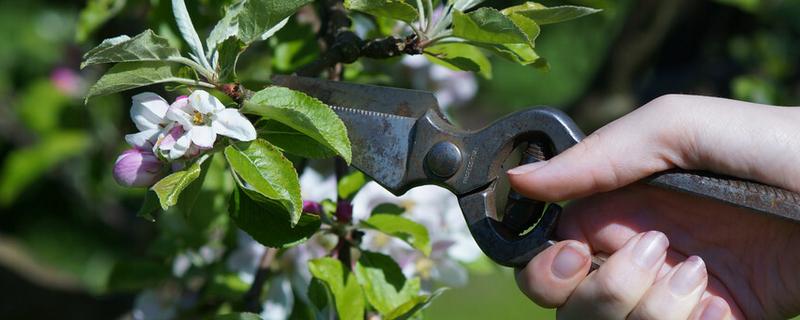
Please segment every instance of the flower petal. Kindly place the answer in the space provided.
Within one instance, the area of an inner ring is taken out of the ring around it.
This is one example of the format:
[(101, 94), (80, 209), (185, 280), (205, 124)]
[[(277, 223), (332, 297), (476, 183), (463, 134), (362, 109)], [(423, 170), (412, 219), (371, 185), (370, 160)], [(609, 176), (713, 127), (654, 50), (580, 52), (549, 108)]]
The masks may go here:
[(169, 107), (169, 104), (163, 98), (156, 94), (151, 92), (143, 92), (132, 97), (132, 105), (130, 111), (130, 115), (133, 122), (140, 131), (151, 129), (156, 129), (161, 124), (165, 122), (164, 118)]
[(189, 104), (189, 99), (184, 97), (179, 98), (171, 105), (166, 113), (166, 118), (169, 120), (176, 121), (187, 130), (191, 129), (193, 125), (192, 122), (192, 115), (193, 111)]
[(242, 141), (253, 141), (256, 137), (256, 131), (252, 123), (237, 110), (232, 108), (226, 108), (213, 115), (212, 122), (212, 127), (217, 134), (227, 136)]
[(147, 129), (149, 130), (144, 130), (137, 133), (125, 135), (125, 139), (127, 143), (133, 147), (140, 148), (150, 148), (161, 131), (158, 129)]
[(190, 94), (189, 99), (191, 106), (196, 110), (204, 114), (215, 113), (226, 108), (217, 98), (207, 92), (203, 90), (195, 90)]
[(184, 155), (190, 147), (191, 143), (191, 140), (188, 134), (187, 134), (180, 137), (172, 146), (169, 152), (168, 157), (172, 160), (178, 159)]
[(212, 147), (216, 139), (216, 134), (213, 129), (209, 126), (194, 126), (190, 131), (189, 129), (189, 134), (193, 143), (202, 148), (208, 148)]

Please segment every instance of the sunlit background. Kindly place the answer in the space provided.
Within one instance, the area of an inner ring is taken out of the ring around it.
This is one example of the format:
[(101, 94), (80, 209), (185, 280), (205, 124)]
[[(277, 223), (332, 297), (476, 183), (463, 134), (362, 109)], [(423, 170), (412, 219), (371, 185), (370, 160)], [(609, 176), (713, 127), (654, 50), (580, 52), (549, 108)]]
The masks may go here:
[[(78, 69), (82, 53), (106, 38), (122, 34), (135, 35), (148, 27), (179, 44), (168, 1), (103, 0), (79, 1), (0, 1), (0, 318), (19, 319), (112, 319), (125, 315), (132, 307), (137, 291), (171, 270), (142, 262), (157, 242), (164, 251), (178, 245), (156, 235), (161, 226), (136, 217), (143, 191), (119, 187), (110, 175), (115, 157), (123, 148), (122, 134), (133, 131), (127, 115), (130, 95), (110, 95), (82, 103), (86, 88), (100, 75), (102, 68)], [(454, 121), (468, 128), (479, 127), (494, 119), (530, 105), (551, 105), (568, 112), (587, 133), (664, 93), (689, 93), (720, 96), (771, 104), (800, 105), (800, 18), (800, 1), (778, 0), (708, 0), (632, 1), (589, 0), (583, 1), (542, 1), (548, 5), (571, 3), (604, 9), (602, 13), (558, 25), (544, 26), (536, 50), (550, 62), (548, 72), (493, 59), (491, 80), (468, 74), (442, 76), (410, 59), (358, 63), (345, 69), (349, 80), (435, 90)], [(446, 292), (424, 313), (430, 319), (524, 319), (553, 318), (554, 312), (533, 306), (516, 288), (512, 270), (500, 268), (483, 258), (468, 265), (469, 284)], [(256, 82), (267, 80), (272, 72), (287, 72), (313, 59), (316, 52), (280, 32), (275, 40), (246, 53), (240, 75)], [(208, 28), (219, 18), (221, 1), (204, 0), (191, 8), (197, 28)], [(205, 232), (208, 225), (184, 225), (180, 237), (188, 246)], [(272, 59), (272, 54), (280, 50), (309, 52), (294, 60)], [(489, 5), (508, 6), (510, 1), (489, 1)]]

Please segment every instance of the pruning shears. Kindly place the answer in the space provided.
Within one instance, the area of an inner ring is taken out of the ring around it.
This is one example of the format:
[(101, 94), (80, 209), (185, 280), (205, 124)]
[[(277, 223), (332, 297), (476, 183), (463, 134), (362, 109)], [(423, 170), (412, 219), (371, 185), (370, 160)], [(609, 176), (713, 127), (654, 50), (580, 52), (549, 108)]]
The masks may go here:
[[(584, 138), (584, 134), (565, 113), (551, 107), (535, 107), (509, 115), (478, 131), (462, 130), (450, 123), (440, 110), (435, 96), (431, 92), (332, 81), (292, 76), (277, 76), (272, 79), (275, 84), (303, 92), (320, 100), (330, 106), (346, 125), (353, 152), (352, 165), (397, 196), (416, 186), (434, 184), (447, 188), (457, 196), (471, 234), (485, 254), (499, 264), (511, 267), (522, 267), (537, 254), (553, 243), (554, 232), (561, 210), (560, 205), (528, 199), (513, 191), (500, 195), (500, 182), (514, 153), (520, 155), (512, 166), (544, 160), (560, 153), (575, 145)], [(656, 174), (644, 180), (648, 184), (715, 200), (761, 213), (800, 222), (800, 194), (750, 181), (705, 172), (673, 170)]]

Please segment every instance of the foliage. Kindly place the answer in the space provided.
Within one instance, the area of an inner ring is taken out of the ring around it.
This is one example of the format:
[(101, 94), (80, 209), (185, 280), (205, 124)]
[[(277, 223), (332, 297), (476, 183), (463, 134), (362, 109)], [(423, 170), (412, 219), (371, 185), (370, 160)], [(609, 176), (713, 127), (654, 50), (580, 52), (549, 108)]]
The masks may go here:
[[(436, 237), (401, 204), (383, 203), (364, 218), (353, 218), (352, 205), (370, 179), (356, 170), (345, 171), (335, 185), (336, 195), (318, 204), (303, 200), (300, 177), (307, 159), (335, 158), (348, 165), (353, 156), (345, 125), (325, 103), (298, 91), (265, 82), (273, 71), (294, 72), (325, 58), (326, 48), (317, 46), (317, 37), (332, 36), (311, 28), (298, 12), (328, 10), (322, 3), (309, 0), (164, 1), (150, 1), (151, 25), (138, 33), (114, 36), (85, 51), (79, 68), (97, 80), (69, 92), (46, 81), (31, 84), (23, 95), (22, 106), (16, 113), (31, 132), (21, 147), (6, 157), (0, 182), (0, 205), (12, 205), (24, 190), (50, 171), (83, 156), (104, 159), (103, 166), (70, 168), (102, 180), (93, 191), (101, 195), (111, 189), (133, 203), (145, 195), (138, 214), (159, 231), (150, 242), (139, 244), (146, 259), (106, 250), (97, 292), (140, 292), (136, 305), (152, 300), (169, 300), (163, 314), (186, 318), (251, 319), (268, 318), (269, 303), (289, 299), (295, 302), (288, 314), (298, 317), (310, 314), (355, 319), (376, 315), (388, 319), (416, 318), (441, 293), (423, 272), (407, 274), (395, 255), (372, 248), (362, 237), (396, 242), (403, 251), (427, 262), (438, 258)], [(543, 69), (547, 64), (535, 51), (541, 24), (561, 22), (597, 11), (577, 6), (547, 6), (531, 3), (499, 9), (481, 5), (481, 1), (457, 1), (346, 0), (347, 18), (380, 22), (361, 35), (360, 44), (383, 39), (406, 41), (414, 49), (401, 52), (405, 55), (418, 55), (444, 68), (475, 73), (489, 79), (492, 75), (491, 56)], [(142, 4), (125, 1), (91, 0), (80, 13), (73, 39), (86, 44), (120, 13)], [(119, 120), (129, 113), (136, 130), (123, 138), (139, 158), (133, 160), (117, 159), (113, 172), (119, 182), (119, 175), (146, 175), (157, 178), (143, 190), (118, 189), (109, 175), (112, 154), (121, 148), (118, 124), (130, 129), (130, 121)], [(235, 261), (246, 241), (238, 238), (253, 239), (264, 252), (259, 253), (279, 275), (244, 276), (225, 261)], [(344, 75), (330, 67), (313, 76), (374, 78), (359, 55), (355, 61), (335, 61), (347, 64)], [(302, 248), (314, 248), (320, 242), (323, 253), (290, 268), (285, 261)], [(300, 268), (309, 270), (313, 278), (300, 289), (281, 281)], [(162, 297), (167, 287), (196, 298), (186, 306)], [(73, 126), (62, 114), (92, 122), (90, 129), (62, 128)], [(81, 94), (85, 104), (84, 108), (70, 106)], [(81, 200), (91, 204), (104, 203), (92, 195)], [(126, 109), (128, 95), (133, 95), (130, 110)], [(221, 10), (208, 10), (221, 3)]]

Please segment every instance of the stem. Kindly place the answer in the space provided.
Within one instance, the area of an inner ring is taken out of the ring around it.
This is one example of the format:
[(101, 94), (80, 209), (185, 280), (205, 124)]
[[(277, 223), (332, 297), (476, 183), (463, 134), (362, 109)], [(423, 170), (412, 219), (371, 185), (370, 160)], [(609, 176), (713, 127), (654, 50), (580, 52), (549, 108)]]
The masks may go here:
[(421, 31), (425, 31), (428, 28), (424, 27), (427, 26), (428, 22), (426, 21), (426, 17), (423, 2), (423, 0), (416, 0), (419, 13), (420, 21), (419, 20), (420, 25), (421, 26), (419, 27), (424, 29)]
[(245, 294), (243, 298), (244, 306), (244, 310), (248, 312), (260, 313), (262, 310), (260, 300), (264, 285), (268, 279), (270, 274), (270, 266), (276, 257), (277, 249), (271, 248), (267, 248), (262, 256), (252, 284), (248, 291)]
[(212, 81), (212, 82), (216, 81), (216, 76), (214, 72), (192, 60), (181, 56), (182, 57), (177, 57), (168, 59), (168, 61), (173, 62), (180, 63), (190, 67), (201, 74), (207, 80)]

